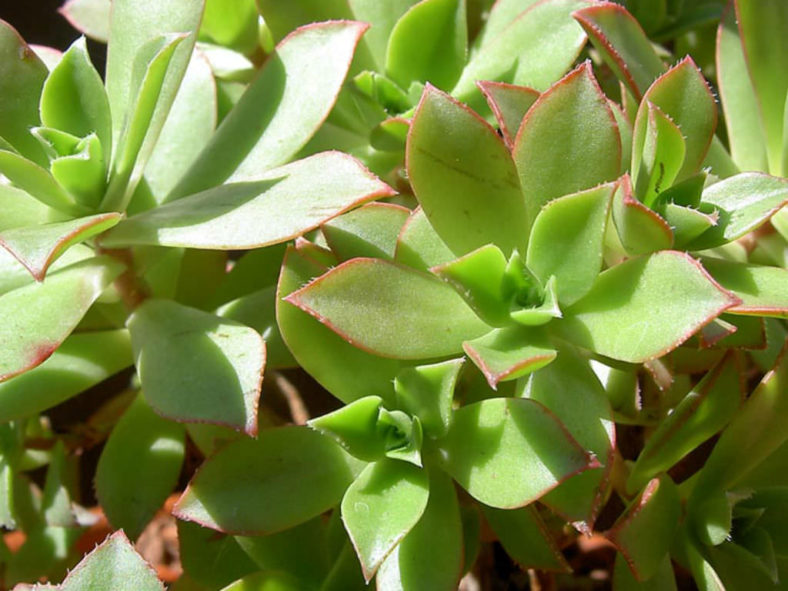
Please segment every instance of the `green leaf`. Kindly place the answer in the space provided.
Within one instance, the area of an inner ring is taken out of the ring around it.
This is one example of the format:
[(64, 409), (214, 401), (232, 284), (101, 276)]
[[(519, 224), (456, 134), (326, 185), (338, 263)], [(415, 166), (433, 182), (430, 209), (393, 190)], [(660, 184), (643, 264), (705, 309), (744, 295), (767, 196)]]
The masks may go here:
[(320, 126), (334, 105), (338, 93), (347, 73), (357, 42), (367, 26), (353, 21), (313, 24), (298, 30), (280, 44), (238, 102), (226, 117), (213, 137), (178, 185), (171, 192), (168, 199), (175, 199), (217, 186), (223, 182), (259, 180), (263, 172), (286, 163), (302, 148)]
[(513, 154), (527, 208), (532, 223), (543, 205), (555, 198), (589, 188), (618, 177), (621, 161), (621, 143), (616, 123), (606, 98), (593, 75), (590, 62), (586, 62), (568, 74), (540, 96), (528, 112), (522, 123), (514, 145)]
[[(470, 109), (428, 84), (413, 118), (407, 144), (406, 158), (410, 182), (424, 212), (438, 235), (456, 255), (460, 256), (487, 244), (496, 244), (507, 256), (516, 248), (524, 250), (527, 238), (525, 204), (519, 188), (515, 166), (503, 141), (489, 125)], [(469, 220), (473, 220), (473, 232), (468, 231)]]
[(395, 547), (419, 521), (427, 506), (429, 494), (429, 480), (426, 471), (406, 462), (385, 459), (367, 466), (345, 493), (341, 506), (342, 518), (360, 561), (365, 580), (369, 581), (382, 563)]
[(296, 3), (283, 3), (278, 0), (259, 0), (257, 3), (261, 14), (275, 39), (279, 40), (298, 27), (309, 23), (334, 19), (351, 19), (354, 15), (349, 11), (348, 0), (301, 0)]
[(72, 499), (72, 494), (67, 485), (69, 478), (69, 468), (65, 448), (62, 440), (58, 440), (51, 454), (41, 501), (41, 513), (48, 526), (65, 527), (73, 527), (77, 525)]
[(686, 151), (683, 164), (676, 180), (681, 181), (698, 172), (709, 150), (717, 123), (717, 109), (712, 91), (697, 66), (690, 57), (686, 57), (656, 80), (645, 93), (643, 100), (653, 103), (680, 129), (685, 141)]
[(127, 207), (164, 124), (161, 110), (168, 112), (174, 97), (174, 88), (167, 88), (167, 77), (178, 76), (178, 85), (184, 73), (173, 70), (181, 64), (174, 60), (175, 53), (184, 42), (189, 45), (187, 34), (171, 34), (158, 37), (143, 45), (134, 59), (132, 85), (139, 89), (129, 104), (130, 112), (119, 135), (113, 160), (113, 168), (106, 194), (102, 202), (102, 209), (124, 211)]
[(420, 270), (426, 270), (455, 259), (455, 255), (441, 239), (435, 231), (422, 208), (418, 205), (403, 226), (397, 240), (394, 260), (401, 263)]
[(769, 169), (777, 175), (785, 175), (788, 171), (783, 170), (784, 121), (786, 94), (788, 90), (788, 40), (783, 33), (788, 27), (788, 6), (778, 0), (772, 0), (765, 2), (754, 2), (750, 0), (736, 0), (735, 7), (743, 48), (750, 77), (758, 101), (762, 124), (762, 128), (765, 132)]
[[(304, 522), (328, 510), (339, 502), (346, 489), (365, 465), (347, 454), (329, 438), (305, 427), (283, 427), (261, 431), (257, 439), (245, 438), (229, 443), (203, 464), (176, 505), (174, 512), (178, 518), (193, 521), (221, 531), (246, 535), (260, 535), (278, 532)], [(414, 467), (402, 462), (396, 462), (405, 466)], [(260, 499), (267, 500), (261, 506)]]
[(376, 578), (377, 588), (381, 591), (424, 588), (433, 591), (452, 591), (456, 589), (461, 575), (463, 552), (462, 542), (463, 536), (459, 505), (452, 480), (440, 470), (432, 470), (429, 475), (429, 499), (422, 515), (418, 522), (394, 549), (380, 566)]
[(719, 218), (715, 211), (711, 214), (706, 214), (696, 209), (691, 208), (678, 205), (674, 203), (667, 203), (661, 210), (662, 218), (673, 229), (674, 241), (677, 248), (683, 248), (707, 230), (717, 225)]
[[(0, 247), (0, 294), (4, 294), (10, 291), (33, 283), (34, 279), (27, 269), (22, 266), (17, 259), (6, 250)], [(88, 259), (94, 256), (94, 251), (90, 248), (84, 245), (76, 245), (70, 249), (59, 259), (52, 266), (52, 270), (60, 270), (74, 263)]]
[(716, 183), (707, 188), (702, 195), (702, 206), (711, 206), (721, 215), (718, 224), (690, 243), (689, 248), (699, 250), (719, 246), (734, 240), (757, 228), (788, 203), (788, 180), (759, 173), (752, 172), (739, 174)]
[(557, 355), (542, 329), (522, 326), (512, 326), (496, 329), (481, 337), (464, 343), (463, 348), (466, 353), (482, 372), (491, 388), (495, 391), (499, 382), (513, 380), (540, 369), (554, 360)]
[(616, 555), (613, 576), (613, 583), (616, 589), (622, 591), (677, 591), (676, 580), (669, 555), (665, 557), (654, 575), (646, 581), (642, 582), (635, 578), (628, 566), (624, 557), (620, 553)]
[(460, 358), (434, 364), (403, 368), (397, 375), (394, 381), (394, 387), (398, 407), (419, 418), (427, 435), (436, 438), (444, 437), (450, 426), (455, 385), (464, 360)]
[(23, 155), (41, 165), (47, 161), (40, 144), (29, 134), (29, 129), (40, 124), (38, 107), (40, 94), (49, 70), (24, 41), (13, 27), (3, 21), (0, 24), (0, 136)]
[(61, 212), (74, 216), (84, 215), (86, 209), (74, 203), (74, 201), (55, 180), (48, 170), (14, 152), (4, 149), (0, 145), (0, 173), (21, 189), (44, 204)]
[(95, 479), (96, 495), (109, 521), (116, 529), (123, 529), (133, 540), (139, 536), (172, 491), (177, 483), (184, 457), (184, 428), (176, 423), (160, 417), (147, 405), (141, 395), (125, 412), (113, 429), (99, 459)]
[(768, 171), (768, 162), (765, 133), (760, 115), (757, 97), (750, 78), (747, 62), (736, 17), (736, 11), (734, 5), (729, 5), (720, 22), (717, 34), (716, 57), (717, 79), (720, 98), (724, 113), (729, 145), (733, 159), (742, 170), (751, 170)]
[(107, 187), (106, 172), (108, 163), (105, 156), (104, 149), (98, 138), (95, 134), (91, 134), (80, 141), (75, 147), (73, 153), (56, 158), (50, 164), (50, 172), (57, 183), (81, 205), (92, 211), (97, 209)]
[(686, 144), (680, 128), (655, 105), (647, 100), (641, 103), (634, 125), (633, 151), (631, 168), (632, 172), (632, 179), (637, 197), (648, 206), (652, 205), (661, 191), (672, 186), (684, 162), (686, 151)]
[(40, 114), (43, 125), (69, 133), (81, 139), (95, 132), (108, 156), (112, 145), (112, 132), (108, 98), (101, 77), (91, 62), (84, 36), (72, 44), (48, 77), (43, 87), (40, 103)]
[(379, 417), (381, 409), (382, 399), (376, 396), (369, 396), (355, 401), (337, 410), (308, 421), (307, 425), (323, 434), (336, 440), (349, 454), (364, 461), (375, 461), (380, 459), (385, 455), (386, 443), (383, 433), (379, 429)]
[(48, 409), (101, 382), (122, 369), (131, 365), (133, 361), (128, 333), (124, 329), (113, 331), (80, 333), (72, 335), (41, 365), (25, 373), (0, 384), (0, 421), (4, 422), (33, 416)]
[(498, 509), (482, 505), (482, 510), (488, 523), (507, 553), (521, 569), (537, 569), (545, 571), (569, 572), (570, 568), (536, 509), (533, 505), (511, 510)]
[(179, 549), (179, 555), (185, 575), (205, 586), (199, 587), (196, 591), (209, 591), (219, 589), (243, 577), (261, 569), (239, 545), (237, 539), (186, 521), (177, 520), (177, 533)]
[(594, 462), (547, 409), (537, 402), (525, 399), (495, 398), (464, 406), (454, 412), (453, 421), (448, 434), (440, 443), (442, 461), (447, 472), (476, 499), (489, 506), (506, 509), (520, 507), (538, 499), (568, 477), (594, 466)]
[(612, 409), (605, 391), (586, 360), (571, 348), (564, 347), (559, 350), (557, 358), (545, 367), (518, 383), (517, 396), (534, 400), (544, 405), (556, 416), (583, 448), (593, 453), (602, 465), (597, 469), (587, 470), (573, 476), (542, 497), (541, 501), (576, 527), (590, 531), (605, 499), (605, 493), (613, 468), (613, 451), (616, 440)]
[(603, 272), (587, 295), (564, 312), (564, 319), (556, 321), (560, 334), (575, 344), (600, 354), (626, 362), (641, 362), (659, 357), (679, 346), (696, 331), (724, 311), (738, 304), (738, 298), (721, 288), (695, 260), (685, 253), (673, 251), (663, 251), (646, 257), (631, 259)]
[(478, 81), (477, 86), (484, 96), (497, 121), (507, 146), (512, 147), (521, 123), (527, 112), (540, 95), (538, 91), (528, 87), (509, 84), (501, 82), (487, 81)]
[(286, 300), (289, 295), (328, 269), (289, 246), (284, 259), (277, 294), (277, 320), (284, 340), (295, 358), (302, 367), (332, 394), (345, 403), (370, 395), (380, 396), (384, 400), (391, 400), (391, 383), (402, 367), (402, 362), (373, 355), (350, 344), (328, 327)]
[(450, 285), (457, 291), (478, 316), (493, 326), (503, 326), (509, 323), (509, 313), (511, 294), (507, 293), (506, 271), (508, 262), (500, 249), (494, 245), (490, 244), (481, 247), (453, 261), (432, 268), (431, 271)]
[(59, 10), (60, 14), (77, 30), (88, 37), (98, 42), (107, 43), (109, 36), (111, 0), (67, 0)]
[(391, 189), (362, 167), (355, 159), (337, 152), (325, 152), (261, 174), (252, 182), (231, 183), (170, 203), (127, 219), (102, 239), (102, 245), (112, 247), (145, 244), (228, 250), (257, 248), (289, 240), (317, 227), (328, 220), (366, 201), (391, 195)]
[(289, 574), (283, 572), (267, 571), (264, 571), (249, 575), (223, 588), (222, 591), (299, 591), (303, 590), (303, 583), (298, 579)]
[(258, 47), (258, 16), (257, 7), (254, 0), (233, 0), (229, 2), (222, 0), (206, 0), (205, 7), (200, 29), (200, 38), (209, 38), (217, 44), (234, 49), (243, 53), (252, 54)]
[(561, 305), (570, 305), (584, 296), (591, 288), (602, 267), (604, 240), (608, 217), (614, 193), (618, 185), (612, 182), (589, 190), (555, 199), (542, 207), (534, 223), (528, 245), (526, 265), (544, 285), (550, 277), (556, 277), (558, 300)]
[(20, 261), (37, 281), (43, 281), (49, 267), (58, 258), (71, 246), (87, 240), (113, 226), (119, 222), (122, 216), (116, 213), (108, 213), (62, 222), (57, 222), (41, 225), (10, 229), (0, 232), (0, 244)]
[(146, 399), (157, 412), (163, 416), (182, 422), (204, 422), (229, 426), (253, 435), (257, 432), (257, 409), (265, 360), (265, 343), (257, 332), (245, 326), (166, 300), (153, 300), (145, 302), (137, 308), (127, 322), (136, 359), (135, 363)]
[(670, 248), (673, 244), (674, 238), (673, 231), (666, 221), (658, 214), (633, 197), (631, 182), (629, 176), (625, 175), (620, 182), (614, 196), (612, 208), (612, 216), (618, 236), (626, 252), (633, 255), (646, 254)]
[(626, 489), (631, 492), (637, 491), (659, 472), (666, 471), (682, 458), (724, 427), (740, 407), (742, 400), (742, 393), (738, 377), (740, 369), (732, 354), (728, 354), (689, 392), (674, 410), (665, 418), (648, 438), (644, 447), (630, 473)]
[(647, 580), (657, 573), (669, 551), (678, 526), (681, 513), (681, 506), (677, 487), (667, 475), (661, 478), (652, 480), (631, 504), (606, 535), (623, 555), (636, 578), (641, 581)]
[(164, 586), (157, 578), (154, 571), (135, 550), (122, 531), (113, 534), (81, 561), (68, 575), (58, 588), (61, 591), (105, 591), (109, 589), (116, 591), (164, 591)]
[(321, 230), (329, 246), (341, 262), (356, 257), (372, 257), (390, 260), (394, 257), (397, 239), (401, 230), (411, 211), (401, 206), (388, 203), (373, 202), (333, 219), (322, 225)]
[(45, 205), (24, 191), (9, 185), (0, 185), (0, 208), (4, 212), (0, 222), (0, 232), (8, 229), (47, 223), (66, 219), (65, 215)]
[[(528, 86), (540, 91), (545, 90), (572, 66), (586, 42), (586, 36), (579, 25), (571, 17), (572, 11), (586, 6), (587, 2), (580, 0), (554, 0), (549, 2), (538, 2), (526, 7), (522, 2), (520, 15), (497, 33), (487, 33), (483, 45), (473, 55), (452, 92), (454, 96), (478, 110), (484, 107), (484, 101), (474, 84), (479, 80), (492, 80)], [(508, 8), (507, 13), (512, 14), (512, 8)]]
[(739, 304), (727, 311), (732, 314), (742, 314), (764, 316), (788, 317), (788, 270), (780, 268), (742, 263), (713, 258), (703, 258), (702, 264), (722, 287), (732, 292), (743, 301)]
[(285, 299), (318, 319), (353, 345), (377, 354), (403, 359), (419, 359), (453, 354), (461, 351), (463, 341), (480, 336), (490, 329), (471, 310), (451, 287), (429, 275), (379, 259), (355, 259), (338, 266), (303, 288), (290, 294)]
[[(372, 25), (370, 29), (365, 35), (362, 42), (369, 50), (373, 61), (376, 65), (376, 70), (382, 72), (385, 68), (387, 48), (392, 30), (398, 21), (410, 7), (416, 4), (418, 0), (346, 0), (355, 19)], [(331, 15), (331, 18), (340, 18), (340, 15)]]
[(582, 26), (593, 44), (616, 75), (626, 86), (638, 102), (654, 80), (665, 71), (664, 65), (640, 26), (633, 16), (621, 4), (610, 2), (603, 2), (576, 11), (573, 15)]
[(38, 366), (48, 358), (76, 326), (99, 295), (122, 272), (122, 265), (108, 257), (96, 257), (69, 266), (60, 271), (50, 274), (46, 281), (17, 288), (0, 296), (0, 316), (3, 320), (0, 330), (0, 340), (4, 343), (0, 358), (0, 382)]
[[(175, 0), (164, 2), (153, 0), (113, 0), (109, 37), (112, 41), (108, 48), (106, 75), (106, 85), (112, 116), (112, 135), (114, 144), (112, 152), (116, 154), (126, 120), (131, 117), (133, 106), (138, 97), (143, 79), (138, 69), (144, 64), (136, 61), (139, 56), (146, 61), (150, 54), (140, 53), (145, 45), (149, 51), (152, 46), (148, 45), (152, 40), (176, 33), (185, 35), (196, 32), (203, 12), (204, 0)], [(157, 130), (150, 139), (155, 140), (172, 103), (191, 54), (195, 35), (193, 34), (178, 48), (158, 93), (158, 106), (151, 122), (151, 129)]]
[(465, 65), (467, 49), (466, 0), (424, 0), (411, 7), (397, 22), (391, 32), (388, 43), (386, 58), (386, 73), (401, 87), (406, 89), (414, 82), (429, 82), (439, 88), (448, 90), (456, 83), (462, 72)]

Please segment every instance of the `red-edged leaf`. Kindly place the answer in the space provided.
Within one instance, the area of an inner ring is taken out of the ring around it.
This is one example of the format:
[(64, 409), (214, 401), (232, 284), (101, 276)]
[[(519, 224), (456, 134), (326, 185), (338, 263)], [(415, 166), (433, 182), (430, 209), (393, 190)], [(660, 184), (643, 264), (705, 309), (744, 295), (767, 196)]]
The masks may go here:
[(519, 86), (502, 82), (486, 81), (478, 81), (477, 85), (487, 101), (497, 121), (507, 145), (511, 148), (523, 118), (529, 109), (538, 98), (540, 94), (537, 90), (524, 86)]
[(633, 197), (631, 182), (628, 175), (624, 175), (614, 196), (612, 211), (612, 217), (620, 240), (626, 251), (632, 255), (645, 254), (670, 248), (673, 244), (673, 231), (666, 221), (655, 212)]
[(788, 317), (788, 270), (782, 268), (750, 264), (713, 258), (704, 258), (702, 262), (704, 266), (709, 272), (724, 288), (730, 290), (743, 301), (739, 304), (727, 311), (732, 314), (742, 314), (764, 316)]
[(321, 230), (329, 246), (341, 261), (356, 257), (372, 257), (390, 259), (394, 257), (397, 239), (404, 224), (411, 212), (406, 208), (395, 204), (374, 202), (331, 220), (322, 226)]

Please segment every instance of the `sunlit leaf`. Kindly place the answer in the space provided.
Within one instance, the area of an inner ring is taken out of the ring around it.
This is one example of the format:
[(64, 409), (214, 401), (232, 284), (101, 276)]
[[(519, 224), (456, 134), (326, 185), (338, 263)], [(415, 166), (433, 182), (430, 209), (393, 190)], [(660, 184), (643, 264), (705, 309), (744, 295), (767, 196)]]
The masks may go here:
[(465, 359), (455, 359), (439, 363), (402, 369), (394, 380), (394, 388), (398, 405), (411, 414), (419, 418), (427, 435), (436, 438), (444, 436), (448, 430), (451, 420), (452, 406), (455, 384)]
[(478, 81), (477, 85), (484, 96), (497, 121), (507, 145), (511, 148), (513, 144), (523, 118), (529, 109), (538, 98), (540, 93), (532, 88), (493, 81)]
[(373, 202), (327, 222), (320, 228), (328, 244), (341, 261), (356, 257), (372, 257), (390, 259), (394, 257), (396, 242), (402, 227), (410, 213), (409, 209), (394, 204)]
[(67, 0), (59, 10), (72, 26), (83, 34), (97, 41), (105, 43), (109, 40), (110, 18), (111, 0)]
[(704, 266), (720, 285), (729, 290), (741, 299), (742, 303), (732, 308), (728, 312), (732, 314), (747, 314), (761, 316), (771, 316), (784, 317), (788, 316), (788, 271), (782, 268), (747, 264), (713, 258), (704, 258), (702, 262)]
[(615, 193), (612, 208), (612, 218), (619, 238), (626, 251), (631, 254), (645, 254), (670, 248), (673, 244), (674, 238), (673, 231), (666, 221), (657, 213), (633, 197), (630, 178), (626, 174), (621, 180)]
[(425, 270), (450, 261), (456, 258), (454, 254), (434, 230), (422, 208), (420, 206), (415, 209), (403, 226), (397, 240), (394, 260), (417, 269)]

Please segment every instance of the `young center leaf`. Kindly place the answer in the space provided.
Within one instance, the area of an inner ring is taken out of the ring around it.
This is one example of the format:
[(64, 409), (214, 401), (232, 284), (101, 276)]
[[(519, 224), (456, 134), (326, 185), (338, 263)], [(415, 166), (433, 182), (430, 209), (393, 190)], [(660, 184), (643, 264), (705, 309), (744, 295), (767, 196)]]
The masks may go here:
[(164, 205), (129, 218), (102, 237), (102, 244), (108, 248), (143, 244), (224, 250), (257, 248), (289, 240), (315, 228), (343, 212), (370, 200), (391, 195), (393, 191), (351, 157), (337, 152), (324, 152), (258, 175), (254, 181), (230, 183)]
[(286, 300), (312, 315), (353, 345), (380, 355), (403, 359), (417, 359), (450, 355), (461, 351), (463, 341), (480, 336), (489, 330), (489, 326), (482, 322), (451, 287), (433, 276), (393, 263), (376, 259), (353, 259), (335, 268), (301, 289), (290, 294)]
[(224, 425), (252, 434), (257, 432), (257, 409), (265, 360), (265, 344), (258, 332), (239, 324), (168, 300), (151, 299), (138, 307), (127, 322), (132, 339), (137, 369), (146, 399), (160, 415), (182, 422), (205, 422)]
[(174, 512), (178, 518), (197, 522), (207, 527), (230, 533), (249, 535), (263, 535), (285, 530), (319, 515), (339, 503), (347, 488), (366, 465), (347, 454), (332, 439), (305, 427), (283, 427), (261, 431), (257, 439), (243, 438), (228, 444), (203, 464), (176, 505)]
[(697, 330), (726, 310), (740, 303), (739, 299), (719, 286), (697, 262), (686, 254), (673, 251), (662, 251), (649, 256), (632, 259), (613, 267), (602, 273), (586, 296), (564, 312), (564, 318), (556, 322), (559, 333), (577, 345), (603, 355), (627, 362), (641, 362), (658, 357), (672, 350), (686, 340)]
[[(428, 84), (413, 118), (407, 144), (406, 159), (410, 182), (424, 212), (437, 233), (458, 257), (489, 243), (499, 247), (507, 257), (516, 247), (524, 252), (527, 236), (526, 211), (514, 164), (504, 143), (491, 126), (468, 108)], [(473, 220), (473, 232), (468, 231), (468, 220)]]

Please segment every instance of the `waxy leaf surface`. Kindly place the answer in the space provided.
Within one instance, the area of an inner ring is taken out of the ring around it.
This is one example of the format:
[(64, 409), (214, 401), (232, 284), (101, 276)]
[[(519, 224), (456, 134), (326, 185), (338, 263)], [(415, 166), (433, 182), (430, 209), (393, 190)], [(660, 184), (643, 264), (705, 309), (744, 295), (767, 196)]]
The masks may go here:
[(587, 62), (568, 74), (540, 96), (528, 112), (519, 129), (513, 150), (513, 154), (531, 223), (543, 205), (554, 198), (577, 192), (614, 179), (618, 176), (621, 163), (621, 145), (617, 124), (604, 94), (593, 76), (591, 65)]
[(670, 248), (673, 244), (674, 238), (673, 231), (666, 221), (654, 211), (633, 197), (630, 179), (626, 174), (621, 180), (614, 196), (612, 208), (612, 217), (619, 239), (627, 253), (636, 255), (645, 254)]
[(145, 244), (227, 250), (256, 248), (289, 240), (314, 228), (356, 205), (391, 194), (391, 189), (372, 175), (353, 158), (337, 152), (325, 152), (258, 175), (255, 181), (231, 183), (167, 204), (129, 218), (102, 239), (102, 245), (112, 247)]
[(514, 164), (504, 143), (494, 130), (472, 110), (428, 84), (415, 113), (408, 138), (406, 158), (410, 182), (424, 212), (437, 233), (455, 254), (459, 256), (490, 243), (495, 244), (508, 256), (515, 247), (524, 251), (527, 238), (526, 211)]
[(527, 266), (545, 285), (551, 276), (556, 278), (558, 302), (564, 306), (572, 304), (588, 292), (602, 267), (604, 239), (609, 212), (616, 184), (607, 184), (599, 187), (553, 200), (544, 206), (536, 217), (529, 240), (526, 261)]
[(452, 288), (433, 276), (392, 263), (375, 259), (354, 259), (335, 268), (303, 288), (289, 295), (286, 299), (318, 319), (350, 343), (370, 352), (401, 359), (415, 359), (450, 355), (461, 351), (463, 341), (478, 337), (490, 328), (479, 319)]
[(341, 504), (342, 519), (361, 563), (362, 570), (367, 581), (372, 578), (380, 565), (397, 545), (419, 521), (428, 503), (429, 492), (429, 479), (426, 471), (406, 462), (389, 459), (384, 459), (368, 465), (347, 490)]
[(335, 439), (348, 453), (364, 461), (374, 461), (382, 458), (385, 453), (385, 440), (382, 432), (378, 429), (382, 398), (375, 396), (369, 396), (353, 402), (329, 413), (308, 421), (308, 426), (331, 438)]
[(0, 340), (4, 344), (0, 354), (0, 382), (34, 367), (45, 361), (72, 331), (99, 295), (122, 272), (122, 265), (108, 257), (96, 257), (70, 266), (49, 276), (46, 281), (12, 290), (0, 296)]
[(104, 43), (109, 39), (111, 0), (67, 0), (59, 10), (60, 14), (76, 29), (91, 39)]
[(356, 257), (371, 257), (389, 259), (394, 257), (397, 239), (402, 228), (410, 213), (409, 209), (393, 204), (373, 202), (327, 222), (321, 228), (327, 243), (341, 261)]
[(250, 328), (171, 301), (151, 299), (139, 306), (128, 320), (127, 325), (131, 334), (135, 357), (135, 363), (146, 399), (159, 414), (173, 420), (187, 422), (205, 422), (229, 426), (253, 435), (257, 432), (257, 409), (265, 360), (265, 345), (259, 333)]
[(139, 395), (113, 428), (99, 459), (95, 479), (96, 494), (106, 516), (115, 528), (122, 529), (134, 540), (138, 537), (176, 485), (184, 458), (185, 442), (185, 431), (183, 426), (158, 416)]
[(263, 430), (256, 439), (244, 438), (226, 445), (215, 455), (205, 462), (176, 505), (175, 513), (178, 518), (196, 522), (221, 531), (250, 535), (259, 535), (273, 533), (298, 525), (326, 511), (339, 503), (345, 491), (365, 465), (348, 455), (333, 440), (305, 427), (284, 427)]
[(656, 358), (672, 350), (687, 339), (697, 330), (727, 309), (739, 303), (739, 299), (721, 288), (696, 261), (684, 253), (672, 251), (663, 251), (653, 255), (629, 260), (603, 272), (587, 295), (566, 311), (558, 326), (559, 330), (568, 340), (597, 353), (623, 361), (640, 362)]
[(504, 509), (520, 507), (538, 499), (565, 479), (590, 467), (593, 462), (554, 416), (542, 404), (526, 399), (496, 398), (464, 406), (454, 412), (452, 424), (448, 434), (440, 443), (444, 467), (448, 473), (476, 499), (490, 506)]
[(15, 152), (4, 149), (0, 144), (0, 173), (21, 189), (44, 204), (57, 210), (74, 216), (84, 214), (84, 209), (75, 204), (73, 200), (55, 180), (49, 171), (32, 161), (27, 159)]
[(778, 267), (755, 265), (719, 259), (705, 258), (702, 263), (709, 272), (724, 288), (729, 290), (741, 299), (742, 303), (730, 309), (729, 314), (750, 314), (760, 316), (771, 316), (784, 317), (788, 316), (788, 270)]
[(367, 25), (349, 20), (310, 25), (298, 30), (284, 40), (266, 62), (261, 71), (219, 127), (216, 133), (179, 184), (172, 191), (170, 199), (183, 197), (218, 185), (225, 181), (259, 180), (264, 171), (286, 163), (306, 144), (331, 110), (347, 73), (356, 45)]
[(529, 109), (538, 98), (540, 93), (530, 87), (520, 86), (500, 82), (488, 81), (478, 81), (477, 85), (485, 97), (497, 121), (507, 145), (511, 148), (513, 144), (523, 118)]
[(122, 216), (116, 213), (107, 213), (61, 222), (11, 229), (0, 232), (0, 244), (18, 259), (37, 281), (42, 281), (50, 265), (73, 245), (86, 240), (110, 228), (118, 223)]
[(454, 254), (435, 231), (420, 205), (414, 210), (403, 226), (397, 240), (394, 260), (401, 263), (420, 270), (426, 270), (438, 265), (448, 262), (456, 258)]

